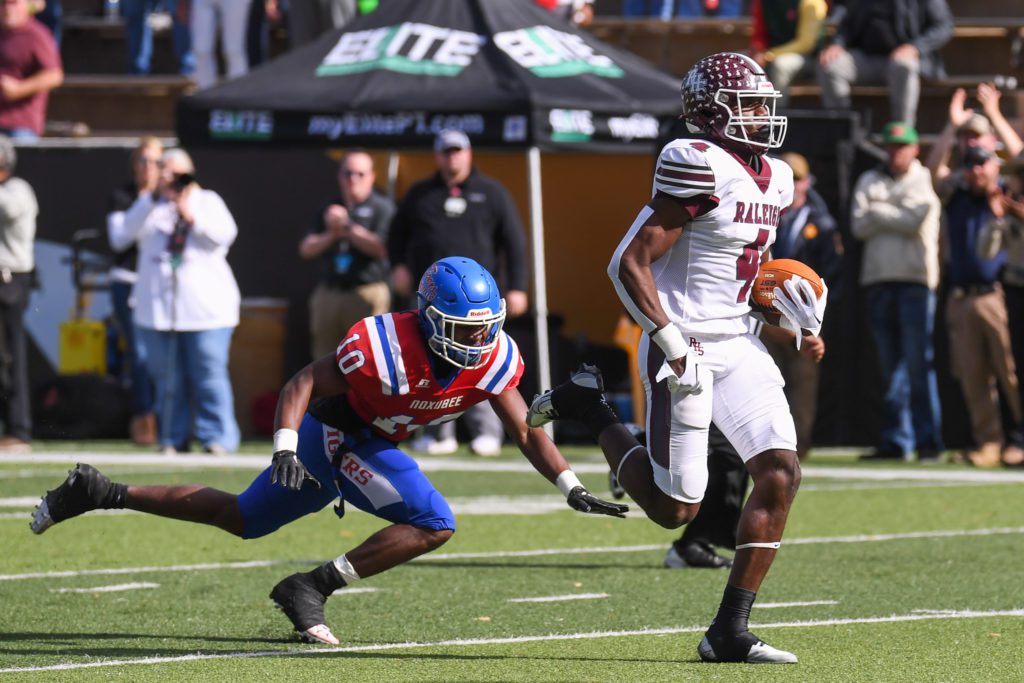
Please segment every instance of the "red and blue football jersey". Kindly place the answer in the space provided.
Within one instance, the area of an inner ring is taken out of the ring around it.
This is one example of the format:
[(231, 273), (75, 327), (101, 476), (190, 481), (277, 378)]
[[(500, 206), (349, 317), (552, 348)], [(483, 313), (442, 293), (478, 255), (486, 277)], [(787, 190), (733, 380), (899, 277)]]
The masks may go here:
[[(353, 326), (337, 348), (336, 361), (352, 388), (347, 395), (349, 404), (362, 420), (381, 436), (395, 442), (409, 438), (416, 428), (453, 420), (470, 407), (518, 386), (524, 367), (517, 345), (503, 330), (500, 334), (498, 344), (483, 367), (459, 370), (448, 386), (441, 386), (429, 364), (432, 353), (424, 340), (417, 313), (413, 311), (387, 314), (366, 318)], [(439, 357), (436, 362), (446, 363)]]

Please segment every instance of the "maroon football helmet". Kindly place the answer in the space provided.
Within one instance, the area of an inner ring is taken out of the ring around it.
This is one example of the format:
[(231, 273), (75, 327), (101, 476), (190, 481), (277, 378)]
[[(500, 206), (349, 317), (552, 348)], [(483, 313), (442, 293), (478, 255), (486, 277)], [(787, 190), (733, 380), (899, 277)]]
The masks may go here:
[(701, 132), (735, 150), (759, 154), (781, 146), (787, 129), (787, 117), (775, 115), (776, 102), (781, 96), (758, 64), (750, 58), (742, 54), (726, 52), (711, 55), (699, 60), (691, 69), (682, 83), (681, 92), (684, 118), (691, 132)]

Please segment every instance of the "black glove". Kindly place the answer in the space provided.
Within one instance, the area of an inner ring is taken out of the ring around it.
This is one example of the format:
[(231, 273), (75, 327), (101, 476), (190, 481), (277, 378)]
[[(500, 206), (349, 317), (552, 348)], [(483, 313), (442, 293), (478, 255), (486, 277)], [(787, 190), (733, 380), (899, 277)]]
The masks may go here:
[(320, 482), (309, 473), (299, 459), (293, 450), (282, 450), (274, 453), (272, 460), (271, 484), (278, 484), (294, 491), (299, 491), (302, 487), (305, 480), (311, 481), (317, 489), (321, 488)]
[(594, 496), (582, 486), (576, 486), (569, 493), (567, 497), (567, 503), (574, 509), (581, 512), (595, 514), (601, 514), (623, 518), (629, 509), (627, 505), (607, 502)]

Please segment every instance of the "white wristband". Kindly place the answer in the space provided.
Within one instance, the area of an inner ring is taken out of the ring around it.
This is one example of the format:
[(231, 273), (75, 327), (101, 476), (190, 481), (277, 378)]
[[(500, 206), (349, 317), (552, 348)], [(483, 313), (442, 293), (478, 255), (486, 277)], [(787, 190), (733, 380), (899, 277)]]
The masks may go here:
[(577, 486), (582, 486), (582, 484), (575, 473), (570, 469), (566, 469), (558, 475), (555, 483), (564, 496), (568, 497), (569, 493)]
[(279, 451), (286, 450), (297, 452), (298, 440), (298, 435), (296, 431), (291, 429), (279, 429), (274, 433), (273, 442), (273, 452), (275, 453)]
[(674, 360), (685, 357), (688, 352), (688, 347), (680, 330), (677, 326), (670, 322), (669, 324), (650, 335), (652, 340), (659, 346), (665, 355), (666, 360)]

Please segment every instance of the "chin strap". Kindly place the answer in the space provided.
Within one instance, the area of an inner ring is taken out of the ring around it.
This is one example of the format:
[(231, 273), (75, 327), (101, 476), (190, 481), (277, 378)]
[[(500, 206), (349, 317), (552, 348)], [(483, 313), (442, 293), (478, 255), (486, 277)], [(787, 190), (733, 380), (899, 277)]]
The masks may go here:
[(751, 548), (777, 549), (781, 546), (781, 542), (752, 542), (750, 543), (740, 544), (736, 546), (736, 550)]

